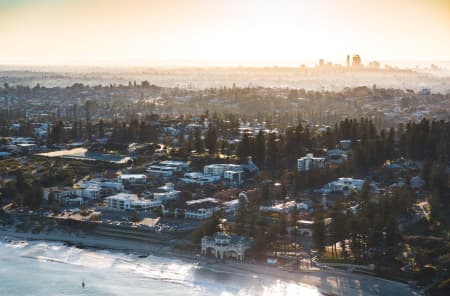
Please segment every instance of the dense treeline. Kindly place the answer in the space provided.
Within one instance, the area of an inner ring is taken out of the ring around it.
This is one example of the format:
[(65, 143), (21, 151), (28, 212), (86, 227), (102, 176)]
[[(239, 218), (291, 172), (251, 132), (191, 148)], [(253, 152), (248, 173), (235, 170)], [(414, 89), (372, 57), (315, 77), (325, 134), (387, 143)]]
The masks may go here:
[(390, 160), (400, 157), (409, 158), (415, 160), (423, 160), (427, 158), (444, 163), (450, 158), (450, 123), (442, 121), (430, 121), (425, 119), (418, 123), (409, 123), (406, 127), (400, 126), (396, 129), (392, 128), (388, 130), (377, 130), (373, 122), (365, 118), (358, 120), (347, 119), (321, 133), (313, 132), (309, 126), (299, 125), (287, 128), (283, 134), (258, 134), (255, 138), (245, 134), (243, 135), (237, 151), (240, 161), (245, 160), (249, 155), (261, 168), (267, 168), (273, 172), (285, 168), (293, 168), (297, 158), (303, 156), (308, 152), (316, 152), (320, 155), (324, 153), (323, 148), (332, 149), (337, 147), (337, 143), (342, 140), (351, 140), (353, 154), (352, 167), (356, 169), (368, 169), (374, 166), (383, 164), (386, 160)]

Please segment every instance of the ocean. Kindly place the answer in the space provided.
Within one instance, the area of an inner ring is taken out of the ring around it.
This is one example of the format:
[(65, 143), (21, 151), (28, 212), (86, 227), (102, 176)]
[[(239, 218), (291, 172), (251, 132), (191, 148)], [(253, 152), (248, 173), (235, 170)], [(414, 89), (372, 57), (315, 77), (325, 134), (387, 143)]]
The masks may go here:
[[(154, 256), (150, 256), (143, 258), (136, 255), (102, 250), (82, 249), (65, 245), (61, 243), (38, 241), (14, 241), (10, 242), (0, 241), (0, 295), (14, 296), (19, 295), (43, 296), (60, 295), (129, 295), (133, 296), (144, 295), (259, 295), (295, 295), (310, 296), (321, 295), (315, 287), (244, 273), (239, 274), (222, 272), (211, 268), (199, 267), (194, 264), (178, 259), (173, 259)], [(81, 285), (84, 280), (85, 288)]]

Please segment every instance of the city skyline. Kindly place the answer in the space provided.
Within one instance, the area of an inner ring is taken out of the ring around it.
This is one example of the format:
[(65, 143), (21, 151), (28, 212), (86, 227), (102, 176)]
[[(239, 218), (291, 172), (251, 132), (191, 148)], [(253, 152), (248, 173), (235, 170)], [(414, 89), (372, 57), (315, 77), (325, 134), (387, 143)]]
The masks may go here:
[(263, 3), (256, 1), (163, 1), (155, 0), (147, 1), (61, 0), (0, 0), (0, 34), (3, 40), (0, 50), (0, 64), (17, 64), (21, 65), (44, 64), (54, 65), (65, 64), (136, 64), (140, 63), (206, 65), (297, 65), (304, 61), (317, 61), (321, 59), (344, 65), (347, 54), (360, 54), (364, 64), (372, 60), (385, 61), (450, 61), (450, 2), (443, 0), (424, 1), (420, 0), (391, 2), (370, 0), (364, 2), (351, 0), (333, 1), (267, 1)]

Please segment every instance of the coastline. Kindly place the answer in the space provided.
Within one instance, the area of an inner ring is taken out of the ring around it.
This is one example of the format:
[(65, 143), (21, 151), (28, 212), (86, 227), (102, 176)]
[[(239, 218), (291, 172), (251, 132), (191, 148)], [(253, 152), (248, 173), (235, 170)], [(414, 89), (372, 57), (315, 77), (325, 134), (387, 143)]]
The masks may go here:
[(11, 229), (0, 228), (0, 236), (3, 241), (16, 240), (60, 242), (77, 247), (98, 250), (105, 250), (141, 256), (147, 256), (152, 255), (169, 259), (177, 259), (189, 263), (198, 263), (199, 267), (212, 272), (266, 278), (275, 279), (297, 284), (311, 286), (317, 288), (320, 293), (324, 295), (395, 295), (399, 296), (406, 295), (424, 295), (419, 291), (413, 291), (409, 286), (405, 284), (376, 277), (337, 271), (321, 270), (290, 272), (274, 267), (261, 264), (226, 261), (225, 263), (217, 263), (213, 260), (199, 259), (195, 253), (184, 250), (175, 249), (170, 246), (160, 245), (124, 239), (99, 236), (85, 234), (81, 235), (59, 231), (52, 231), (48, 233), (41, 233), (17, 232)]

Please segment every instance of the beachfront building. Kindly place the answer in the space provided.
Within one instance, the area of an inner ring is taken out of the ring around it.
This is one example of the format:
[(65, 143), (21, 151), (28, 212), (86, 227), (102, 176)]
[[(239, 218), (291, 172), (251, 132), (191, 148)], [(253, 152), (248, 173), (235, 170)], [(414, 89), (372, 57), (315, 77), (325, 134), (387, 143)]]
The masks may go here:
[(224, 259), (231, 258), (236, 259), (242, 261), (245, 259), (245, 252), (251, 248), (252, 240), (242, 236), (236, 235), (229, 235), (223, 232), (219, 232), (211, 236), (204, 236), (201, 241), (201, 255), (211, 255), (219, 259)]
[(106, 179), (100, 178), (95, 178), (90, 180), (82, 180), (74, 185), (76, 195), (82, 198), (94, 200), (98, 199), (117, 193), (121, 192), (125, 189), (122, 183), (115, 180)]
[(216, 212), (220, 209), (219, 204), (217, 200), (213, 198), (205, 198), (201, 199), (188, 201), (187, 200), (184, 215), (184, 219), (202, 220), (207, 219), (213, 216), (215, 212)]
[(110, 209), (124, 210), (128, 210), (145, 211), (150, 210), (156, 206), (158, 206), (151, 200), (140, 198), (135, 194), (121, 193), (112, 196), (106, 197), (107, 204)]
[(308, 153), (307, 155), (297, 160), (297, 168), (298, 172), (304, 172), (309, 171), (312, 167), (323, 168), (325, 167), (325, 158), (319, 157), (314, 157), (313, 153)]
[(75, 190), (71, 187), (51, 187), (47, 188), (43, 188), (43, 196), (44, 200), (48, 201), (51, 194), (53, 194), (54, 197), (57, 202), (61, 204), (68, 205), (82, 205), (84, 202), (83, 198), (80, 197), (76, 195), (76, 190)]
[(204, 198), (202, 199), (187, 201), (186, 200), (185, 204), (178, 207), (169, 205), (172, 203), (163, 203), (161, 206), (162, 214), (166, 216), (174, 215), (176, 217), (181, 217), (185, 219), (198, 220), (202, 220), (207, 219), (213, 216), (215, 212), (219, 211), (220, 207), (219, 203), (216, 199), (212, 198)]

